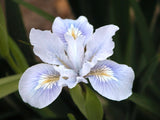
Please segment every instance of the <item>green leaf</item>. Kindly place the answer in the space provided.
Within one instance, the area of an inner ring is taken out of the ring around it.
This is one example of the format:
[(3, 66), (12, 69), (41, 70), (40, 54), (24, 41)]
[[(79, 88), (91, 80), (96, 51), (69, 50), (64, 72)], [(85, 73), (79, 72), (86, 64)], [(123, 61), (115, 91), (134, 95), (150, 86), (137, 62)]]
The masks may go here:
[(21, 70), (22, 72), (26, 70), (28, 68), (28, 64), (23, 54), (17, 45), (14, 41), (9, 35), (8, 38), (10, 50), (14, 58), (17, 65)]
[[(22, 58), (22, 54), (20, 50), (18, 49), (17, 48), (16, 44), (13, 43), (11, 39), (8, 35), (6, 26), (5, 21), (5, 20), (1, 6), (0, 7), (0, 34), (1, 32), (0, 37), (0, 53), (3, 58), (4, 56), (4, 58), (15, 72), (17, 73), (21, 73), (20, 72), (25, 70), (28, 67), (24, 58)], [(19, 67), (18, 67), (10, 54), (9, 49), (10, 46), (12, 54), (13, 55), (18, 65), (19, 64), (20, 64)], [(19, 59), (20, 57), (21, 55), (21, 60)]]
[(70, 120), (76, 120), (76, 119), (73, 114), (69, 113), (67, 115), (69, 119)]
[(77, 106), (79, 109), (88, 120), (102, 120), (103, 114), (103, 109), (101, 104), (99, 100), (95, 94), (89, 87), (85, 86), (84, 87), (85, 91), (86, 89), (86, 93), (82, 92), (82, 90), (80, 86), (78, 84), (77, 86), (70, 90), (70, 93), (72, 98), (74, 102)]
[(16, 74), (18, 75), (15, 75), (3, 78), (0, 79), (0, 98), (4, 97), (16, 91), (17, 91), (18, 87), (18, 83), (21, 76), (21, 74)]
[[(7, 34), (5, 29), (0, 23), (0, 55), (4, 58), (9, 55), (9, 49), (8, 45)], [(0, 14), (1, 14), (1, 13), (0, 12)]]
[(74, 102), (82, 113), (83, 113), (83, 114), (87, 119), (87, 115), (85, 107), (85, 96), (83, 95), (81, 87), (78, 85), (77, 86), (71, 89), (70, 88), (70, 93), (72, 98)]
[(103, 116), (103, 109), (101, 104), (99, 100), (95, 94), (90, 88), (86, 86), (86, 99), (85, 103), (87, 115), (88, 120), (102, 120)]
[(4, 17), (3, 11), (0, 3), (0, 24), (4, 27), (5, 31), (6, 29), (5, 16)]
[(6, 60), (11, 67), (16, 73), (20, 73), (21, 71), (20, 70), (15, 63), (11, 56), (9, 52), (8, 41), (8, 36), (6, 31), (4, 27), (0, 24), (0, 34), (1, 32), (0, 37), (0, 53), (2, 57)]
[(160, 117), (159, 110), (160, 112), (160, 106), (159, 108), (160, 104), (148, 97), (134, 93), (133, 93), (131, 97), (129, 97), (129, 101), (130, 100), (139, 106), (143, 108), (156, 115)]
[(32, 11), (36, 13), (50, 21), (53, 22), (54, 18), (53, 16), (36, 7), (28, 3), (23, 1), (24, 0), (12, 0), (18, 4), (20, 4)]
[(155, 51), (153, 42), (151, 38), (151, 33), (150, 35), (149, 29), (147, 25), (146, 20), (140, 8), (140, 7), (136, 1), (137, 0), (130, 0), (130, 3), (134, 11), (135, 17), (136, 17), (136, 21), (137, 25), (141, 40), (143, 49), (145, 56), (147, 59), (148, 60), (153, 56)]
[(5, 57), (9, 55), (9, 49), (8, 44), (7, 33), (5, 19), (1, 6), (1, 3), (0, 6), (0, 55), (3, 57)]
[(35, 58), (33, 52), (33, 50), (31, 50), (31, 47), (27, 45), (23, 44), (20, 42), (18, 41), (20, 40), (25, 42), (29, 42), (28, 37), (26, 34), (26, 30), (23, 22), (21, 12), (19, 7), (17, 3), (16, 3), (12, 0), (6, 0), (5, 3), (6, 12), (6, 16), (8, 32), (9, 36), (11, 36), (11, 37), (15, 42), (22, 52), (26, 59), (29, 64), (32, 65), (35, 63)]

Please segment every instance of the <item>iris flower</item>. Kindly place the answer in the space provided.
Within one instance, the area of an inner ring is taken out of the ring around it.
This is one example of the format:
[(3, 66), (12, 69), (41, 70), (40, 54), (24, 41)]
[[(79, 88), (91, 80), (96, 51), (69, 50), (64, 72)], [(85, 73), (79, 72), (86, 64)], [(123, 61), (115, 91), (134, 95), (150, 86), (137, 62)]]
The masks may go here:
[(29, 35), (31, 44), (33, 45), (33, 50), (36, 55), (44, 62), (33, 66), (27, 69), (23, 74), (19, 82), (19, 92), (24, 102), (25, 102), (36, 108), (43, 108), (47, 106), (53, 102), (57, 98), (61, 92), (63, 87), (73, 88), (80, 82), (88, 83), (89, 81), (94, 90), (98, 92), (101, 95), (109, 99), (117, 101), (123, 100), (128, 98), (132, 93), (132, 88), (134, 77), (134, 73), (131, 67), (123, 64), (119, 64), (111, 60), (107, 59), (113, 54), (114, 42), (112, 41), (112, 37), (119, 28), (114, 25), (108, 25), (101, 27), (97, 29), (93, 33), (93, 27), (88, 21), (86, 17), (81, 16), (76, 20), (64, 19), (57, 17), (53, 23), (52, 32), (47, 30), (43, 31), (36, 29), (32, 28)]

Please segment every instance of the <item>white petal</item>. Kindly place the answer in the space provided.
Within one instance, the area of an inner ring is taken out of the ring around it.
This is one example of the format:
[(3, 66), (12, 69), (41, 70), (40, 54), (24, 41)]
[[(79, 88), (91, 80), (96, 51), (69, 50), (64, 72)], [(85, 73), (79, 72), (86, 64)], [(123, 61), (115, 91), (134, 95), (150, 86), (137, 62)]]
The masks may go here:
[(54, 64), (58, 65), (65, 64), (69, 65), (69, 62), (67, 56), (65, 55), (64, 48), (64, 43), (54, 34), (49, 31), (45, 31), (37, 30), (33, 28), (32, 30), (31, 28), (30, 37), (30, 41), (33, 46), (34, 53), (41, 58), (41, 60), (45, 62), (50, 64)]
[(78, 76), (77, 77), (77, 73), (71, 69), (68, 69), (63, 66), (54, 66), (55, 70), (59, 72), (61, 77), (60, 78), (59, 83), (58, 81), (59, 86), (68, 86), (69, 88), (73, 88), (74, 87), (80, 82), (88, 83), (87, 82), (87, 80), (82, 77)]
[(72, 37), (68, 35), (65, 35), (65, 40), (66, 38), (68, 46), (67, 49), (67, 54), (69, 58), (72, 63), (73, 67), (74, 65), (74, 70), (78, 73), (82, 66), (82, 62), (84, 57), (84, 45), (85, 37), (83, 36), (79, 36), (76, 40)]
[(87, 60), (91, 61), (95, 56), (97, 59), (98, 60), (105, 60), (105, 59), (113, 54), (114, 42), (112, 41), (112, 37), (119, 28), (117, 26), (113, 25), (107, 25), (102, 27), (101, 27), (97, 29), (96, 30), (92, 37), (92, 38), (87, 44), (87, 50), (85, 56), (86, 56), (86, 60)]
[(89, 42), (88, 42), (86, 46), (86, 50), (84, 62), (82, 66), (82, 70), (81, 68), (80, 73), (83, 77), (84, 76), (89, 73), (90, 69), (100, 60), (105, 60), (105, 59), (113, 54), (114, 42), (112, 41), (112, 37), (119, 28), (117, 26), (113, 25), (107, 25), (103, 27), (101, 27), (97, 29), (96, 30)]
[(59, 95), (62, 89), (62, 86), (58, 86), (59, 74), (59, 73), (55, 71), (52, 65), (44, 64), (37, 64), (27, 69), (22, 76), (19, 82), (19, 91), (21, 98), (22, 96), (23, 101), (29, 104), (34, 107), (39, 108), (43, 108), (47, 106), (53, 102)]
[(98, 93), (107, 98), (113, 100), (118, 101), (126, 99), (132, 94), (132, 91), (133, 81), (135, 77), (134, 72), (131, 67), (127, 67), (129, 66), (123, 64), (119, 64), (113, 61), (109, 60), (105, 60), (98, 63), (92, 68), (90, 73), (88, 75), (89, 80), (92, 86)]
[(81, 69), (79, 73), (81, 75), (79, 76), (84, 76), (88, 74), (90, 72), (91, 68), (93, 68), (97, 62), (97, 60), (95, 56), (92, 60), (93, 61), (88, 61), (86, 60), (84, 61)]
[(76, 28), (81, 32), (81, 35), (86, 36), (87, 39), (93, 32), (93, 26), (89, 24), (87, 18), (83, 16), (80, 16), (77, 20), (65, 19), (63, 19), (59, 17), (57, 17), (54, 21), (52, 28), (53, 33), (57, 34), (61, 39), (62, 41), (66, 43), (66, 41), (64, 37), (65, 34), (67, 33), (71, 26), (72, 25)]

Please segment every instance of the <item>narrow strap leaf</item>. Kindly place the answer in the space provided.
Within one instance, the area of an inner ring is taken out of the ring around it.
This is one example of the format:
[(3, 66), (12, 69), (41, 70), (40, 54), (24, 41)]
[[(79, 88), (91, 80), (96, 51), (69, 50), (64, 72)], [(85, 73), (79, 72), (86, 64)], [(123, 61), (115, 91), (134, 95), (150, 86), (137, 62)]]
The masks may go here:
[(28, 3), (23, 1), (24, 0), (12, 0), (18, 4), (20, 4), (32, 11), (38, 14), (48, 20), (52, 22), (53, 22), (54, 18), (53, 16), (36, 7)]
[(0, 92), (0, 98), (1, 98), (10, 94), (16, 91), (17, 91), (18, 87), (18, 84), (21, 74), (16, 74), (18, 75), (15, 75), (3, 78), (0, 79), (0, 89), (1, 87)]
[(88, 120), (102, 120), (103, 118), (103, 109), (101, 104), (99, 100), (95, 94), (95, 92), (93, 92), (90, 88), (86, 86), (86, 99), (85, 104), (87, 115)]
[(71, 89), (70, 88), (70, 93), (72, 98), (74, 102), (82, 113), (83, 113), (83, 114), (87, 119), (87, 115), (84, 103), (85, 103), (85, 98), (82, 92), (82, 90), (80, 86), (78, 84), (77, 86)]
[(78, 84), (77, 86), (70, 90), (70, 93), (72, 98), (74, 102), (82, 113), (83, 113), (85, 117), (89, 120), (102, 120), (103, 116), (103, 109), (101, 104), (99, 100), (95, 94), (90, 88), (85, 85), (84, 88), (86, 90), (85, 94), (84, 91), (83, 93), (81, 88)]
[[(8, 32), (9, 36), (13, 39), (24, 55), (28, 63), (28, 64), (33, 65), (35, 60), (35, 58), (33, 54), (33, 50), (31, 50), (31, 47), (27, 45), (25, 45), (19, 42), (19, 40), (22, 40), (26, 42), (29, 42), (28, 37), (26, 34), (26, 31), (23, 21), (20, 9), (17, 3), (16, 3), (12, 0), (7, 0), (6, 2), (5, 0), (6, 16)], [(17, 24), (12, 24), (15, 23)]]
[(9, 55), (9, 49), (8, 45), (7, 32), (5, 20), (4, 14), (2, 10), (1, 3), (0, 5), (0, 55), (3, 57), (5, 57)]

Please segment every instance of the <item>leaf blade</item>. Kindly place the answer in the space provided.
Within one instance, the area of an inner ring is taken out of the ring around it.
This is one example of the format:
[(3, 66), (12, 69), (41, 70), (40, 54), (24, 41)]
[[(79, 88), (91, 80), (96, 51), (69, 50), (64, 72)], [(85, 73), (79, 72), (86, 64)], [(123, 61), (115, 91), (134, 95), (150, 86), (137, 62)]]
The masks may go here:
[(5, 58), (5, 57), (9, 55), (9, 49), (7, 35), (7, 30), (6, 26), (5, 19), (1, 5), (0, 3), (0, 55)]
[(0, 79), (0, 89), (1, 87), (0, 94), (0, 98), (2, 98), (16, 91), (17, 91), (18, 87), (19, 77), (20, 79), (21, 74), (16, 74), (18, 75), (15, 75), (3, 78)]
[(21, 0), (12, 0), (18, 4), (20, 4), (32, 11), (40, 15), (41, 16), (42, 16), (48, 20), (52, 22), (53, 22), (54, 18), (53, 16), (36, 7), (28, 3)]
[(82, 92), (81, 88), (78, 84), (77, 86), (71, 89), (70, 90), (70, 94), (74, 102), (82, 113), (83, 113), (83, 114), (87, 119), (87, 116), (84, 104), (85, 103), (85, 99)]
[(86, 99), (85, 103), (87, 115), (88, 120), (102, 120), (103, 116), (103, 109), (101, 104), (99, 100), (95, 94), (90, 88), (86, 86)]

